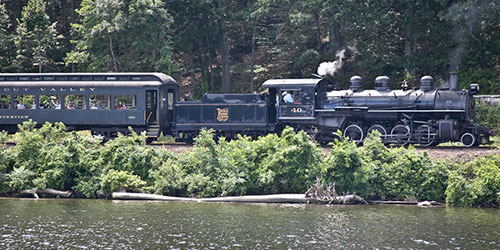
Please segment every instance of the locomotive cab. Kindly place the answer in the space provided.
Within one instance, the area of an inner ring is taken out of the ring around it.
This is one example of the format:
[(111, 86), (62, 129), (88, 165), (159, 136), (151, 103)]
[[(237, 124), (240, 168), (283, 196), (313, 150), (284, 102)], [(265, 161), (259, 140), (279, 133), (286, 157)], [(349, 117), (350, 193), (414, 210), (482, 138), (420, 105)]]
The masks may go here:
[(331, 84), (326, 79), (274, 79), (270, 80), (267, 80), (262, 86), (269, 89), (269, 93), (273, 93), (275, 95), (270, 95), (270, 99), (274, 98), (276, 102), (275, 106), (277, 114), (276, 116), (279, 122), (302, 121), (315, 120), (315, 111), (326, 99), (326, 91)]

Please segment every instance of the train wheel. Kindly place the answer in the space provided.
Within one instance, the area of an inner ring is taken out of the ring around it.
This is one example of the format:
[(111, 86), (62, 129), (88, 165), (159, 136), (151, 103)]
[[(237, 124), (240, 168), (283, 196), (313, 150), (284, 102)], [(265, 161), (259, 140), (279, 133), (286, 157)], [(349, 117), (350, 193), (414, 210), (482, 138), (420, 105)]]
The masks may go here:
[(422, 146), (430, 146), (435, 144), (435, 139), (433, 135), (434, 131), (430, 126), (426, 125), (422, 125), (418, 127), (415, 132), (415, 137), (419, 145), (420, 144)]
[(357, 125), (352, 124), (345, 128), (344, 132), (343, 133), (344, 138), (348, 138), (358, 144), (358, 143), (362, 142), (364, 138), (364, 134), (361, 128)]
[(377, 124), (372, 126), (367, 130), (367, 135), (373, 132), (373, 131), (377, 131), (380, 132), (381, 136), (380, 137), (384, 139), (387, 134), (386, 129), (382, 126)]
[(464, 147), (471, 147), (475, 144), (477, 139), (476, 138), (472, 133), (464, 133), (461, 137), (461, 143), (462, 143)]
[(409, 127), (404, 125), (396, 125), (391, 131), (391, 135), (392, 139), (397, 146), (403, 146), (408, 144), (410, 140), (411, 136)]

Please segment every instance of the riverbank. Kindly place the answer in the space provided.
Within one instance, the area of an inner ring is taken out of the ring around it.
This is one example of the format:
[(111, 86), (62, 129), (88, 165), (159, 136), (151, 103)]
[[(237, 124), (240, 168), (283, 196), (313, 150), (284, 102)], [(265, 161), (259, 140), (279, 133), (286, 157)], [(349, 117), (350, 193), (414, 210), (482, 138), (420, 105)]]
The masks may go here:
[(500, 154), (479, 157), (470, 162), (458, 164), (451, 161), (436, 161), (426, 153), (412, 148), (386, 148), (377, 136), (369, 136), (361, 148), (346, 140), (336, 141), (326, 155), (307, 134), (300, 132), (296, 133), (290, 128), (285, 129), (280, 136), (273, 134), (253, 140), (244, 136), (229, 142), (222, 139), (215, 141), (213, 131), (205, 130), (196, 138), (194, 147), (183, 153), (176, 153), (160, 148), (149, 147), (145, 143), (145, 137), (133, 133), (129, 136), (121, 136), (102, 145), (99, 138), (72, 132), (65, 132), (62, 124), (45, 124), (41, 129), (35, 129), (33, 124), (25, 123), (16, 135), (16, 146), (0, 148), (0, 193), (9, 194), (51, 189), (71, 192), (73, 197), (94, 198), (100, 196), (110, 198), (115, 191), (122, 190), (127, 192), (154, 194), (178, 197), (201, 198), (289, 193), (304, 193), (319, 180), (323, 188), (334, 187), (331, 193), (342, 195), (355, 194), (369, 200), (396, 200), (435, 201), (445, 203), (450, 206), (477, 206), (498, 207), (500, 203)]

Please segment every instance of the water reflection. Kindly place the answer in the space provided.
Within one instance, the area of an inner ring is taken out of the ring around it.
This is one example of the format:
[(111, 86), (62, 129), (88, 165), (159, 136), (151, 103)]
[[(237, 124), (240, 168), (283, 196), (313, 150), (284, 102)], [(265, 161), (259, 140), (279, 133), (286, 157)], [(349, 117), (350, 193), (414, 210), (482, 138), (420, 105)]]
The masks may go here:
[(79, 200), (30, 200), (0, 199), (0, 249), (41, 248), (83, 248), (116, 249), (159, 248), (182, 249), (217, 249), (232, 248), (255, 249), (291, 249), (316, 248), (320, 249), (401, 248), (459, 248), (463, 249), (500, 248), (500, 211), (495, 209), (431, 208), (380, 206), (334, 206), (298, 205), (219, 204), (179, 203), (132, 201)]

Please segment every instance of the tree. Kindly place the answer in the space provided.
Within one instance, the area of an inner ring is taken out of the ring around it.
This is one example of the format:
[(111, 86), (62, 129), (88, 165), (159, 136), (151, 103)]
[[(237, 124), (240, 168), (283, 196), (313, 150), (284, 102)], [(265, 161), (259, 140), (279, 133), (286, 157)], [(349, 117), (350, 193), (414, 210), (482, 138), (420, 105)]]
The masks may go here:
[(61, 37), (57, 33), (55, 28), (56, 24), (50, 22), (49, 17), (46, 13), (46, 3), (42, 0), (29, 0), (27, 5), (22, 8), (21, 19), (18, 19), (18, 24), (15, 37), (15, 43), (17, 51), (16, 60), (16, 66), (22, 71), (35, 71), (33, 65), (38, 65), (38, 72), (42, 72), (43, 65), (55, 64), (50, 52), (58, 48), (58, 41)]
[(163, 2), (158, 0), (82, 0), (81, 7), (77, 12), (81, 17), (81, 23), (73, 24), (74, 31), (78, 34), (78, 38), (73, 41), (75, 49), (68, 53), (66, 59), (66, 64), (74, 63), (80, 65), (80, 70), (93, 71), (111, 71), (115, 72), (126, 71), (158, 71), (170, 73), (174, 70), (175, 65), (171, 60), (172, 51), (170, 26), (172, 22), (171, 16)]
[(9, 20), (7, 14), (4, 4), (0, 4), (0, 72), (8, 72), (12, 70), (10, 66), (12, 62), (14, 55), (12, 51), (12, 48), (14, 44), (12, 35), (10, 34), (8, 30), (10, 26)]

